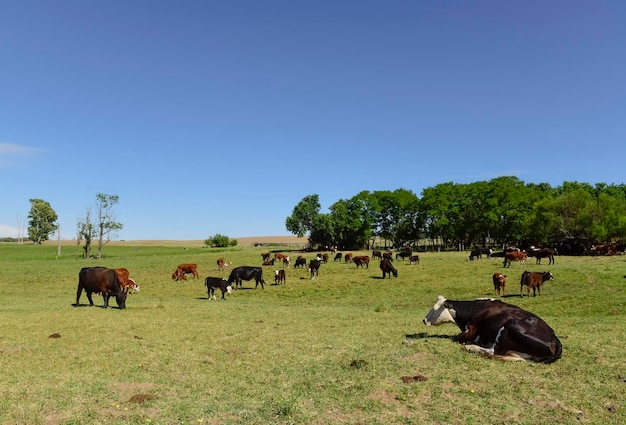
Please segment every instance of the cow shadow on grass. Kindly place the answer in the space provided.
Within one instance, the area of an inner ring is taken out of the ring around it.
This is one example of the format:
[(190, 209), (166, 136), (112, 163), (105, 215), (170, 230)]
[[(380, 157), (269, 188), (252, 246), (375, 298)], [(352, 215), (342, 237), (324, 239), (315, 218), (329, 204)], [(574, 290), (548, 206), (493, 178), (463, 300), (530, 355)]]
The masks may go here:
[(412, 334), (408, 334), (404, 336), (408, 339), (434, 339), (432, 338), (441, 339), (452, 339), (455, 337), (451, 335), (430, 334), (425, 332), (418, 332), (420, 333)]
[[(71, 306), (76, 308), (79, 307), (88, 307), (99, 308), (103, 309), (106, 308), (102, 305), (100, 305), (80, 304), (72, 303)], [(108, 308), (115, 309), (120, 309), (119, 306), (115, 306), (109, 305)]]

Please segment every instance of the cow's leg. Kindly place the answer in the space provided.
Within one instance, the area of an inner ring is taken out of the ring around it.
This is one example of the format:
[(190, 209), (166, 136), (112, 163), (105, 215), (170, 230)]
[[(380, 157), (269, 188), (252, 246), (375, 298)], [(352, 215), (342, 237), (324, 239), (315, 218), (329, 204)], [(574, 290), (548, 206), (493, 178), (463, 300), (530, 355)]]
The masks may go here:
[(541, 339), (537, 332), (536, 323), (525, 323), (510, 322), (504, 326), (500, 333), (494, 348), (494, 354), (497, 356), (505, 356), (504, 361), (509, 356), (517, 357), (526, 360), (534, 359), (537, 360), (543, 360), (548, 359), (554, 356), (557, 349), (557, 342), (552, 340), (548, 341)]
[(108, 304), (109, 298), (110, 296), (108, 292), (103, 292), (102, 295), (103, 295), (104, 305), (103, 307), (106, 308), (108, 308)]
[(92, 306), (94, 305), (92, 298), (92, 293), (90, 291), (86, 290), (85, 290), (87, 298), (91, 307)]
[(76, 304), (78, 307), (79, 303), (79, 300), (82, 293), (83, 289), (81, 285), (79, 285), (77, 291), (76, 300)]

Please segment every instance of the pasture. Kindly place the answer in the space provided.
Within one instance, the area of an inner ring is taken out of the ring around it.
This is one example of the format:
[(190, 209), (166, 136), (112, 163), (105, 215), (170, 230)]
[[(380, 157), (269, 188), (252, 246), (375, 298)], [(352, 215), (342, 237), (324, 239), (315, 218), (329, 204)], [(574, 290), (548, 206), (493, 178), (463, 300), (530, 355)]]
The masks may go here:
[[(321, 266), (318, 280), (310, 281), (307, 269), (286, 269), (286, 285), (274, 286), (273, 271), (281, 266), (264, 267), (265, 289), (255, 289), (253, 280), (226, 297), (225, 301), (207, 299), (204, 276), (227, 276), (234, 265), (260, 265), (262, 248), (240, 247), (213, 249), (197, 246), (108, 244), (101, 261), (79, 259), (68, 246), (57, 260), (55, 246), (0, 244), (0, 368), (0, 424), (427, 424), (621, 424), (626, 422), (626, 364), (623, 345), (626, 338), (626, 257), (556, 257), (556, 264), (536, 266), (532, 257), (523, 269), (517, 262), (504, 271), (501, 257), (468, 262), (468, 253), (420, 253), (420, 264), (395, 259), (399, 278), (383, 279), (376, 259), (366, 268), (331, 260)], [(449, 338), (459, 332), (455, 326), (427, 327), (420, 322), (440, 294), (452, 300), (494, 296), (492, 274), (498, 270), (507, 275), (506, 300), (539, 315), (555, 330), (563, 345), (563, 357), (552, 365), (495, 361), (467, 352)], [(126, 310), (102, 309), (102, 296), (94, 295), (95, 307), (74, 307), (79, 268), (94, 265), (128, 268), (142, 290), (128, 297)], [(520, 276), (523, 270), (552, 272), (556, 279), (543, 285), (540, 296), (520, 298)], [(179, 263), (197, 263), (201, 278), (175, 282), (170, 277)], [(218, 273), (216, 260), (221, 257), (233, 263)], [(371, 250), (353, 253), (371, 256)], [(297, 252), (288, 252), (294, 262)], [(310, 260), (315, 254), (303, 253)]]

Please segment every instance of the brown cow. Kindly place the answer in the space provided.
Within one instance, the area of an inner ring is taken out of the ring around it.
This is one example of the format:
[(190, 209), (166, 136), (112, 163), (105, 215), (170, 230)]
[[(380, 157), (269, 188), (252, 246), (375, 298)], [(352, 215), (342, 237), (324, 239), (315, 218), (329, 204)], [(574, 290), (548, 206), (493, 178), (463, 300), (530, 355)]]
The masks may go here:
[(380, 250), (373, 250), (372, 253), (372, 259), (378, 259), (382, 260), (382, 254)]
[(369, 268), (370, 257), (366, 255), (362, 256), (356, 256), (352, 258), (352, 262), (357, 265), (356, 266), (357, 268), (361, 267), (362, 268), (364, 267)]
[(187, 263), (185, 264), (180, 264), (172, 275), (172, 279), (179, 280), (186, 280), (186, 274), (192, 274), (194, 278), (200, 278), (197, 269), (197, 264), (191, 263)]
[(264, 261), (262, 264), (264, 266), (273, 266), (275, 261), (275, 257), (274, 259)]
[(495, 292), (496, 296), (505, 295), (506, 275), (501, 274), (503, 273), (495, 272), (492, 277)]
[(344, 259), (345, 263), (349, 263), (352, 262), (352, 258), (353, 254), (351, 252), (344, 255)]
[(92, 293), (97, 293), (102, 294), (104, 302), (103, 308), (108, 307), (110, 297), (115, 296), (119, 309), (124, 309), (127, 295), (124, 291), (119, 281), (118, 275), (115, 270), (102, 267), (85, 267), (80, 270), (79, 275), (79, 279), (76, 297), (76, 306), (80, 306), (79, 302), (81, 295), (84, 290), (90, 305), (93, 306)]
[(264, 261), (265, 261), (269, 260), (270, 256), (270, 253), (268, 252), (264, 253), (261, 253), (262, 259)]
[(280, 253), (275, 253), (274, 256), (274, 260), (277, 261), (282, 261), (286, 256), (284, 254)]
[(284, 269), (278, 269), (280, 270), (275, 270), (275, 284), (279, 284), (281, 283), (286, 284), (286, 274)]
[(329, 258), (329, 254), (325, 252), (324, 252), (322, 256), (322, 260), (324, 264), (328, 263)]
[(398, 277), (398, 273), (396, 269), (394, 267), (392, 263), (392, 260), (388, 258), (383, 258), (383, 259), (380, 263), (380, 269), (382, 270), (383, 274), (383, 278), (384, 280), (386, 275), (388, 275), (390, 279), (392, 273), (396, 278)]
[(290, 264), (290, 258), (289, 256), (285, 256), (283, 259), (283, 268), (288, 268)]
[(504, 258), (503, 267), (510, 267), (511, 263), (514, 261), (519, 261), (521, 267), (524, 267), (527, 256), (525, 251), (512, 251), (506, 253)]
[(419, 264), (419, 256), (417, 255), (411, 255), (409, 258), (410, 265), (415, 264), (415, 263)]
[(218, 271), (223, 271), (226, 264), (224, 258), (220, 258), (215, 262), (217, 263)]
[(124, 268), (117, 268), (112, 270), (114, 270), (118, 276), (119, 281), (125, 293), (128, 294), (129, 290), (131, 290), (134, 292), (139, 292), (139, 287), (133, 279), (129, 278), (129, 273), (128, 269)]
[(533, 291), (533, 295), (535, 298), (536, 290), (540, 296), (540, 288), (542, 284), (546, 281), (550, 280), (554, 280), (554, 276), (549, 272), (541, 272), (543, 273), (526, 271), (521, 275), (520, 288), (520, 294), (523, 298), (523, 287), (526, 286), (527, 288), (527, 296), (530, 296), (530, 288), (532, 287)]

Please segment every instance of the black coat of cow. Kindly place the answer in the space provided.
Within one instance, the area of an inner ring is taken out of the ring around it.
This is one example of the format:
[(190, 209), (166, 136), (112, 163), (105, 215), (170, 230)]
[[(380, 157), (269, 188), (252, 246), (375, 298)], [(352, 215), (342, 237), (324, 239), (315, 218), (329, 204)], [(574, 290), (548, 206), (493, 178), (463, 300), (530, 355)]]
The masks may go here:
[(235, 289), (242, 288), (242, 280), (250, 281), (250, 280), (254, 279), (256, 283), (255, 286), (255, 290), (260, 283), (263, 290), (265, 282), (263, 278), (263, 272), (261, 267), (249, 266), (240, 266), (235, 268), (231, 272), (227, 282), (230, 284), (235, 283)]
[(387, 258), (383, 258), (383, 259), (380, 263), (380, 269), (382, 270), (383, 274), (383, 279), (385, 279), (386, 275), (390, 275), (389, 276), (390, 279), (392, 273), (395, 277), (399, 276), (397, 271), (393, 265), (391, 260)]
[(439, 296), (438, 301), (423, 320), (425, 325), (439, 325), (445, 323), (455, 323), (462, 332), (456, 336), (455, 340), (465, 345), (468, 350), (477, 352), (481, 354), (505, 360), (526, 360), (547, 363), (553, 362), (562, 357), (562, 344), (552, 329), (538, 316), (519, 307), (496, 300), (488, 299), (483, 299), (471, 301), (452, 301)]
[(310, 271), (311, 280), (315, 279), (315, 278), (319, 277), (319, 270), (322, 263), (322, 260), (321, 260), (317, 258), (315, 259), (310, 261), (308, 267), (309, 273)]
[(76, 305), (78, 306), (83, 289), (85, 292), (88, 300), (91, 306), (93, 306), (92, 293), (98, 293), (102, 294), (104, 301), (104, 308), (108, 307), (110, 296), (115, 296), (118, 307), (121, 309), (125, 309), (126, 293), (119, 280), (117, 272), (113, 269), (102, 267), (85, 267), (80, 270), (79, 275), (79, 279), (76, 297)]

